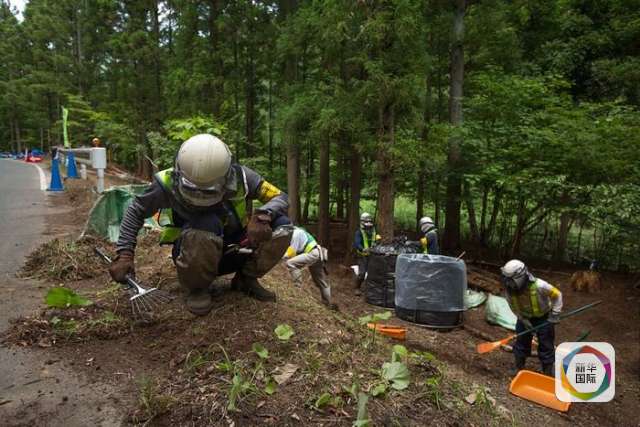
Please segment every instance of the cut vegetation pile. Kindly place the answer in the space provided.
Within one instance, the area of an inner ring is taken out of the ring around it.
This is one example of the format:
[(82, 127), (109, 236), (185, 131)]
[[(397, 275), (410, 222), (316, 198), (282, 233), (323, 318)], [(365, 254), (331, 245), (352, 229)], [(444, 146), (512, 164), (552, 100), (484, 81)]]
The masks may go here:
[(93, 247), (105, 243), (93, 237), (86, 237), (81, 240), (75, 241), (68, 238), (57, 238), (43, 244), (28, 256), (26, 263), (19, 273), (19, 277), (41, 279), (56, 282), (72, 281), (96, 277), (104, 271), (105, 267), (93, 253)]

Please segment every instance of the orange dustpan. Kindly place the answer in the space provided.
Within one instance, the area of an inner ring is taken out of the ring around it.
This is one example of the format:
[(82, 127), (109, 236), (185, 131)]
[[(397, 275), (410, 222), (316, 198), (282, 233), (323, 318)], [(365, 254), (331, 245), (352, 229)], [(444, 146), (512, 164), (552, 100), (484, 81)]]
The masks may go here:
[(390, 337), (396, 339), (401, 340), (405, 340), (406, 336), (407, 328), (403, 327), (392, 326), (375, 323), (377, 324), (372, 323), (368, 323), (367, 325), (369, 329), (375, 329), (375, 331), (379, 333)]
[(534, 372), (526, 370), (521, 370), (511, 382), (509, 390), (512, 394), (558, 411), (567, 412), (571, 403), (560, 401), (555, 394), (555, 382), (554, 378)]

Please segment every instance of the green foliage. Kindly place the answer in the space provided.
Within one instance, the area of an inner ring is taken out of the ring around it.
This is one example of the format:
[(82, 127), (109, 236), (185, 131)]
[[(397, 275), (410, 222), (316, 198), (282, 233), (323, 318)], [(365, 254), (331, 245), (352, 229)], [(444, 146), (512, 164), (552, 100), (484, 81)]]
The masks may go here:
[(80, 296), (73, 291), (65, 287), (60, 286), (49, 289), (45, 298), (45, 302), (48, 307), (63, 308), (84, 307), (93, 304), (93, 302), (85, 298)]
[(252, 346), (252, 350), (258, 355), (260, 359), (265, 360), (269, 358), (269, 352), (263, 345), (258, 343), (254, 343)]
[(385, 362), (382, 368), (381, 375), (384, 380), (388, 381), (391, 387), (397, 390), (404, 390), (409, 386), (410, 382), (410, 376), (409, 371), (405, 363), (399, 362)]
[(274, 332), (278, 339), (287, 343), (294, 334), (294, 331), (292, 327), (287, 324), (280, 324), (275, 328)]
[(232, 411), (238, 411), (237, 404), (239, 399), (249, 391), (253, 389), (254, 385), (250, 382), (246, 380), (238, 372), (233, 376), (231, 388), (228, 392), (228, 399), (227, 410)]
[(376, 323), (383, 320), (387, 320), (391, 318), (393, 312), (389, 311), (384, 311), (386, 312), (374, 313), (370, 315), (363, 316), (358, 318), (358, 322), (362, 325), (366, 325), (369, 323)]
[(369, 397), (366, 393), (360, 392), (358, 395), (358, 408), (357, 417), (353, 424), (354, 427), (366, 427), (371, 425), (371, 421), (368, 417), (368, 413), (367, 408)]

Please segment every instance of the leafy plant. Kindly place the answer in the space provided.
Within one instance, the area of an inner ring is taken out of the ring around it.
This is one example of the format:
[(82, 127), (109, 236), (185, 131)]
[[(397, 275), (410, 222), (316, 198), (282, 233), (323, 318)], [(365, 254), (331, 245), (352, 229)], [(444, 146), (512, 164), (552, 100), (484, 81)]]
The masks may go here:
[(279, 324), (275, 329), (274, 331), (278, 339), (287, 343), (294, 334), (294, 331), (292, 327), (287, 324)]
[(261, 360), (265, 360), (269, 358), (269, 353), (268, 351), (262, 344), (258, 343), (254, 343), (252, 346), (252, 350), (258, 355)]
[(275, 393), (278, 387), (276, 382), (271, 378), (267, 381), (267, 382), (265, 386), (264, 391), (267, 395), (271, 395)]
[(232, 380), (232, 385), (228, 393), (228, 401), (227, 410), (232, 411), (238, 411), (237, 406), (237, 401), (245, 394), (255, 386), (249, 381), (244, 380), (241, 374), (236, 373)]
[(426, 380), (425, 385), (427, 389), (427, 394), (432, 402), (433, 402), (440, 411), (441, 407), (441, 402), (442, 394), (440, 381), (440, 377), (434, 376)]
[(392, 314), (389, 310), (384, 312), (375, 313), (358, 318), (359, 324), (367, 327), (369, 323), (373, 323), (374, 327), (371, 331), (371, 343), (375, 345), (375, 339), (376, 333), (375, 326), (379, 321), (391, 319)]
[(384, 362), (381, 373), (382, 378), (388, 382), (393, 389), (400, 390), (404, 390), (409, 386), (410, 382), (410, 376), (409, 371), (405, 363), (399, 362)]
[(45, 299), (47, 306), (52, 307), (59, 308), (82, 307), (94, 304), (90, 300), (80, 296), (73, 291), (65, 287), (61, 286), (50, 288)]
[(332, 399), (332, 395), (330, 393), (326, 392), (325, 392), (318, 397), (315, 402), (314, 405), (315, 408), (320, 409), (328, 404), (329, 404)]
[(353, 424), (354, 427), (366, 427), (371, 425), (371, 421), (368, 417), (367, 404), (368, 404), (369, 396), (365, 393), (360, 392), (358, 395), (358, 408), (357, 417)]

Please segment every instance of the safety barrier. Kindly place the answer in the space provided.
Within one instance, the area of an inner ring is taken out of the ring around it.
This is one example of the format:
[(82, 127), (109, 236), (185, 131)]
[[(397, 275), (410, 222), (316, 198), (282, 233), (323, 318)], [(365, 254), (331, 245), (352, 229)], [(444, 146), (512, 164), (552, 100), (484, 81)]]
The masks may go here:
[[(76, 178), (78, 173), (75, 170), (75, 162), (81, 163), (81, 177), (86, 180), (86, 166), (89, 166), (96, 170), (97, 180), (96, 190), (100, 194), (104, 192), (104, 176), (107, 163), (106, 148), (102, 147), (96, 147), (92, 148), (75, 148), (71, 149), (63, 148), (58, 148), (58, 153), (66, 156), (69, 163), (68, 172), (68, 177), (72, 177), (69, 172), (72, 168)], [(88, 156), (88, 158), (81, 156)], [(52, 173), (54, 172), (52, 167)], [(52, 176), (52, 180), (55, 178)]]

